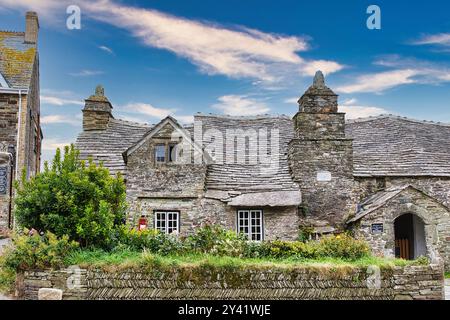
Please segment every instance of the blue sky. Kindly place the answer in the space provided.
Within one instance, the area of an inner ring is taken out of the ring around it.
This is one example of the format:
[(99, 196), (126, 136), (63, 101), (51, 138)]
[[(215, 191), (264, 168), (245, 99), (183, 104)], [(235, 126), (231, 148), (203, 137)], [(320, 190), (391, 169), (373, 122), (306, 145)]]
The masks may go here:
[[(31, 9), (38, 12), (41, 25), (39, 44), (41, 70), (41, 104), (44, 139), (43, 159), (48, 160), (57, 147), (74, 141), (81, 128), (81, 111), (83, 100), (92, 94), (96, 84), (103, 84), (107, 96), (113, 104), (115, 117), (154, 124), (170, 113), (182, 122), (189, 122), (195, 112), (247, 115), (265, 113), (293, 115), (299, 109), (295, 101), (307, 88), (316, 69), (326, 72), (327, 83), (340, 97), (341, 110), (350, 118), (389, 113), (420, 119), (450, 122), (450, 2), (443, 0), (431, 0), (424, 2), (398, 1), (297, 1), (229, 0), (225, 1), (175, 0), (144, 1), (88, 0), (0, 0), (0, 29), (23, 31), (25, 11)], [(81, 8), (81, 30), (68, 30), (66, 26), (66, 7), (73, 3)], [(369, 30), (366, 26), (367, 6), (377, 4), (381, 10), (381, 30)]]

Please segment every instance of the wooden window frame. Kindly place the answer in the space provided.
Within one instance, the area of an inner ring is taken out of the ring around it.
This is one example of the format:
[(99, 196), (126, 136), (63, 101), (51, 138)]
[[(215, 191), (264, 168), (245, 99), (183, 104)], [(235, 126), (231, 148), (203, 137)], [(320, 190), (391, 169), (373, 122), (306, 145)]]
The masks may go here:
[[(174, 210), (154, 210), (154, 229), (162, 232), (161, 228), (158, 228), (158, 214), (164, 214), (164, 234), (170, 234), (174, 232), (175, 231), (178, 235), (180, 231), (180, 211)], [(169, 233), (169, 218), (169, 214), (176, 214), (176, 219), (171, 219), (170, 221), (176, 221), (176, 228), (174, 229)]]
[[(248, 227), (248, 233), (242, 232), (247, 235), (249, 241), (258, 241), (256, 242), (264, 241), (264, 213), (263, 209), (247, 208), (241, 208), (237, 209), (236, 220), (236, 228), (237, 234), (241, 233), (241, 227)], [(253, 211), (259, 213), (259, 219), (260, 223), (255, 225), (252, 222), (253, 219), (251, 215)], [(253, 233), (252, 228), (260, 227), (259, 233)], [(244, 212), (248, 212), (248, 216), (241, 219), (241, 213), (246, 213)], [(253, 234), (259, 236), (259, 239), (254, 239)], [(246, 224), (242, 225), (241, 220), (246, 220)]]

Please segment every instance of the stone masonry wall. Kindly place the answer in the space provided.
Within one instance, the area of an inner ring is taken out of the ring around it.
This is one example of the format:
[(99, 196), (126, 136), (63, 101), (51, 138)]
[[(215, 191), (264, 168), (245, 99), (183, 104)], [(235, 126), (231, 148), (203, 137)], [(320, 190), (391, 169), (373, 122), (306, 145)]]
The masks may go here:
[(57, 288), (63, 290), (63, 299), (115, 300), (190, 299), (288, 299), (329, 300), (440, 300), (444, 298), (444, 279), (442, 267), (434, 265), (429, 266), (418, 266), (396, 267), (392, 269), (383, 269), (378, 273), (374, 268), (329, 268), (299, 267), (295, 269), (272, 268), (268, 269), (254, 269), (248, 268), (227, 272), (203, 268), (191, 269), (181, 269), (164, 272), (153, 270), (145, 271), (138, 269), (128, 269), (112, 272), (96, 269), (88, 270), (34, 271), (25, 272), (20, 282), (21, 294), (23, 299), (37, 299), (38, 288)]
[[(341, 228), (346, 216), (354, 212), (354, 207), (355, 202), (352, 198), (352, 192), (354, 183), (353, 179), (352, 170), (353, 153), (352, 152), (352, 141), (347, 139), (313, 140), (293, 139), (289, 145), (289, 163), (294, 179), (299, 185), (301, 189), (305, 217), (304, 222), (309, 221), (307, 224), (313, 225), (319, 221), (326, 221), (337, 228)], [(321, 179), (320, 174), (329, 176)]]
[[(426, 248), (428, 257), (436, 262), (444, 263), (447, 271), (450, 270), (450, 217), (448, 211), (442, 205), (426, 196), (421, 192), (414, 189), (407, 189), (383, 206), (362, 218), (357, 225), (353, 228), (357, 236), (362, 238), (368, 241), (374, 253), (379, 255), (388, 256), (394, 256), (395, 241), (394, 228), (394, 221), (400, 216), (406, 213), (410, 213), (419, 217), (424, 222)], [(371, 230), (371, 224), (383, 224), (383, 232), (374, 234)]]

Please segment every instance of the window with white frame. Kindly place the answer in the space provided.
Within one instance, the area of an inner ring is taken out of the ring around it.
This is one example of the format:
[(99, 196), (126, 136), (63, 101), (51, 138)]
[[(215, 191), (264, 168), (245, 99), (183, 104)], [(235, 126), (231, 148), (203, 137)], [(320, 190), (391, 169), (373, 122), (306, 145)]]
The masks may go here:
[(179, 233), (179, 212), (175, 211), (155, 211), (155, 223), (154, 225), (156, 230), (158, 230), (163, 233), (168, 234), (170, 234), (174, 232)]
[(237, 227), (238, 233), (242, 233), (246, 235), (249, 240), (258, 241), (263, 241), (263, 210), (254, 210), (248, 209), (250, 210), (238, 210), (237, 219)]

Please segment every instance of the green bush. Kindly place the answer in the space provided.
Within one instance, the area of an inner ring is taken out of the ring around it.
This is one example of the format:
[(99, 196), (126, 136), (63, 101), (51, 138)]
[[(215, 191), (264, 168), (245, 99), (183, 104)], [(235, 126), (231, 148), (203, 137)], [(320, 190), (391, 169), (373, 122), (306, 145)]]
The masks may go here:
[(318, 243), (318, 255), (322, 257), (331, 257), (351, 260), (355, 260), (369, 255), (370, 251), (368, 244), (364, 241), (355, 239), (348, 234), (344, 233), (337, 235), (326, 236), (320, 239)]
[(174, 235), (167, 235), (156, 230), (148, 229), (139, 231), (123, 225), (120, 229), (119, 242), (121, 246), (125, 246), (133, 250), (147, 250), (153, 253), (158, 253), (162, 255), (181, 253), (184, 248), (183, 242)]
[(218, 225), (209, 225), (209, 224), (196, 230), (195, 234), (190, 236), (185, 240), (188, 250), (199, 253), (207, 253), (222, 256), (241, 256), (244, 252), (247, 239), (244, 235), (240, 234), (238, 235), (233, 231), (225, 229)]
[(60, 237), (67, 234), (69, 239), (79, 242), (81, 246), (85, 247), (89, 246), (105, 248), (111, 248), (114, 244), (113, 242), (117, 227), (124, 223), (126, 210), (125, 193), (125, 184), (120, 174), (115, 178), (110, 176), (109, 171), (101, 166), (96, 166), (91, 160), (87, 164), (79, 159), (79, 152), (71, 145), (65, 147), (63, 159), (61, 159), (61, 153), (58, 148), (50, 169), (47, 163), (45, 163), (43, 172), (27, 180), (24, 174), (20, 183), (16, 183), (15, 214), (20, 226), (41, 231), (49, 231)]
[(338, 258), (348, 260), (355, 260), (369, 255), (370, 250), (367, 244), (363, 241), (354, 239), (349, 234), (342, 234), (323, 237), (320, 241), (309, 241), (305, 242), (299, 241), (284, 241), (278, 240), (256, 243), (258, 242), (251, 242), (247, 243), (244, 252), (244, 256), (254, 258), (261, 258), (263, 257), (279, 259), (288, 258), (311, 259), (324, 258)]
[(79, 245), (77, 242), (69, 240), (68, 236), (63, 236), (59, 238), (51, 232), (47, 232), (42, 236), (36, 234), (31, 236), (25, 235), (18, 235), (13, 238), (13, 246), (7, 248), (3, 255), (3, 267), (9, 270), (22, 271), (32, 269), (59, 268), (64, 266), (64, 258), (72, 251), (76, 249)]

